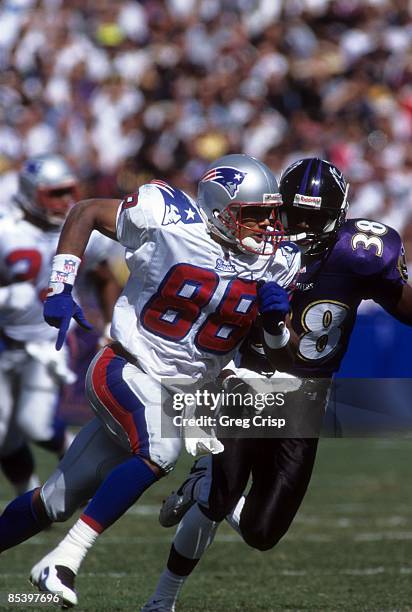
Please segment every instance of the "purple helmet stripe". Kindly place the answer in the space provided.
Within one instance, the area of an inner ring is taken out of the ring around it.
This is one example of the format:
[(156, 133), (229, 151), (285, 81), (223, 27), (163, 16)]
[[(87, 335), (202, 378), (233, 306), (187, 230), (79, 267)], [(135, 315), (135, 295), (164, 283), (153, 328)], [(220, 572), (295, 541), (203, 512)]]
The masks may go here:
[(307, 165), (303, 179), (302, 183), (299, 188), (299, 192), (302, 194), (306, 194), (307, 185), (309, 177), (310, 170), (314, 159), (310, 159), (308, 164)]
[(316, 198), (319, 194), (320, 187), (321, 181), (322, 166), (322, 162), (323, 161), (319, 160), (318, 168), (317, 170), (316, 177), (316, 181), (314, 182), (312, 195)]

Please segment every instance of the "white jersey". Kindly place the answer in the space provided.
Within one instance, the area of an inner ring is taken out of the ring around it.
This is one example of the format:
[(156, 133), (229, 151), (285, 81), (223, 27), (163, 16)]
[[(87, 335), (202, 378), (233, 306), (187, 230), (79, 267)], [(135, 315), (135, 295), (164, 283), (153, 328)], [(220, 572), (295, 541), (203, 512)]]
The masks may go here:
[[(0, 327), (8, 337), (23, 342), (38, 342), (55, 341), (57, 334), (57, 330), (46, 323), (43, 317), (43, 302), (47, 293), (52, 261), (55, 254), (60, 233), (60, 229), (53, 231), (46, 231), (34, 225), (23, 218), (5, 217), (0, 220), (0, 285), (7, 285), (22, 281), (30, 281), (36, 289), (36, 298), (26, 311), (13, 311), (7, 307), (0, 311)], [(96, 233), (90, 242), (80, 269), (85, 272), (92, 270), (101, 261), (105, 258), (100, 234)], [(104, 238), (110, 243), (110, 239)]]
[(256, 293), (256, 281), (260, 279), (276, 281), (285, 288), (291, 286), (300, 268), (300, 255), (296, 246), (289, 244), (278, 249), (275, 256), (271, 257), (230, 252), (212, 239), (194, 201), (185, 194), (160, 181), (140, 187), (138, 194), (127, 197), (120, 205), (117, 220), (117, 238), (126, 248), (126, 259), (130, 272), (130, 277), (114, 309), (111, 337), (118, 341), (134, 356), (145, 371), (155, 377), (171, 377), (214, 378), (229, 361), (250, 328), (257, 314)]

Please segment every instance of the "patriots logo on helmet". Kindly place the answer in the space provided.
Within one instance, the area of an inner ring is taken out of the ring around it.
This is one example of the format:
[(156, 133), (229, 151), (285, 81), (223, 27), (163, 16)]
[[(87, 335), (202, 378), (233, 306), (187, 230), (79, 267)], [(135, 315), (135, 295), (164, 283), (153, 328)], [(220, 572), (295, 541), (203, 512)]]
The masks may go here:
[(221, 186), (229, 195), (230, 199), (234, 199), (238, 192), (239, 188), (243, 181), (247, 173), (241, 171), (233, 167), (224, 166), (220, 167), (217, 167), (210, 170), (201, 178), (201, 182), (213, 182)]
[(42, 165), (40, 161), (36, 160), (30, 160), (25, 164), (25, 169), (28, 173), (33, 174), (37, 174), (39, 171)]

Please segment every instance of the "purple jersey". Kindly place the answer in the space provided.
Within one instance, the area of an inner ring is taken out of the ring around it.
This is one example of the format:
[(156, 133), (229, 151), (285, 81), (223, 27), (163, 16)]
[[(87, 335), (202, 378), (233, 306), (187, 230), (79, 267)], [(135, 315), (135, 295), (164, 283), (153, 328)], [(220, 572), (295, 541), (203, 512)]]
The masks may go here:
[[(401, 290), (407, 279), (404, 251), (400, 237), (395, 230), (378, 222), (362, 219), (352, 219), (345, 222), (339, 231), (337, 240), (325, 257), (307, 262), (299, 277), (292, 301), (292, 326), (300, 338), (298, 354), (295, 366), (288, 372), (303, 377), (330, 377), (338, 370), (342, 359), (346, 351), (355, 321), (358, 307), (362, 300), (371, 299), (384, 306), (399, 298)], [(247, 350), (243, 355), (243, 367), (250, 367)], [(269, 370), (270, 366), (260, 363), (260, 370)], [(252, 341), (252, 347), (258, 343)]]

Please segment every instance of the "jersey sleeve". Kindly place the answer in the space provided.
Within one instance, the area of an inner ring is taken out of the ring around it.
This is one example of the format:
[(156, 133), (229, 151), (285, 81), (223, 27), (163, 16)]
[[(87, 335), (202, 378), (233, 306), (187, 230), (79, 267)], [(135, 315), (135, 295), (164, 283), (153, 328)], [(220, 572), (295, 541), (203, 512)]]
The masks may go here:
[(125, 197), (120, 204), (117, 215), (116, 228), (117, 240), (124, 246), (129, 249), (135, 250), (148, 240), (148, 233), (158, 230), (161, 226), (163, 215), (164, 204), (159, 190), (155, 185), (147, 184), (140, 187), (138, 191)]
[(389, 227), (387, 234), (381, 237), (383, 247), (380, 265), (379, 264), (377, 274), (372, 274), (369, 280), (367, 292), (369, 297), (378, 303), (383, 305), (389, 302), (393, 299), (397, 299), (400, 295), (403, 285), (407, 283), (408, 277), (404, 246), (398, 233)]

